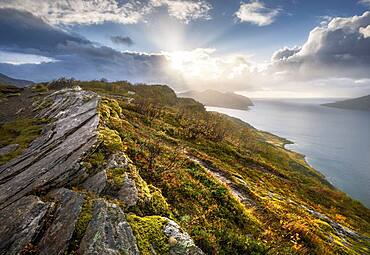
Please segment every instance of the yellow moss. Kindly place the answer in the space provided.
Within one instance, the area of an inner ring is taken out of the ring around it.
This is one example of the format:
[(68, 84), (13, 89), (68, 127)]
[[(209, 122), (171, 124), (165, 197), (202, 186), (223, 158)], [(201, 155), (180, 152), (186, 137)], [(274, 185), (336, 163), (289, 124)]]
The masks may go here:
[(126, 170), (122, 168), (112, 168), (107, 171), (107, 176), (108, 180), (112, 180), (115, 186), (119, 187), (122, 186), (124, 181)]
[(122, 110), (117, 101), (113, 99), (105, 98), (103, 98), (100, 103), (99, 108), (99, 112), (103, 118), (120, 118), (121, 114), (122, 114)]
[(117, 151), (124, 150), (124, 146), (123, 146), (121, 138), (116, 130), (113, 130), (106, 127), (101, 127), (99, 130), (99, 138), (102, 142), (106, 149), (107, 149), (112, 152)]
[(163, 230), (164, 226), (168, 221), (167, 219), (159, 216), (154, 216), (140, 217), (133, 214), (128, 214), (127, 219), (133, 231), (137, 241), (138, 247), (142, 255), (152, 255), (154, 250), (158, 254), (164, 255), (169, 253), (170, 247), (168, 238), (164, 235)]

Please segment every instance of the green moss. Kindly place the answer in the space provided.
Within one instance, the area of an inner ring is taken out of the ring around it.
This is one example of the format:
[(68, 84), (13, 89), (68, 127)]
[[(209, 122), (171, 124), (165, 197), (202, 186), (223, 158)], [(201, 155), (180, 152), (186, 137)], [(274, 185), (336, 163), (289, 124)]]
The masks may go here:
[(152, 216), (140, 217), (133, 214), (128, 214), (127, 219), (133, 231), (136, 238), (138, 247), (142, 255), (152, 255), (154, 250), (158, 254), (164, 255), (169, 254), (170, 247), (168, 238), (163, 234), (163, 229), (168, 220), (162, 217), (158, 216)]
[(0, 148), (12, 144), (19, 144), (19, 147), (14, 151), (0, 156), (0, 165), (16, 157), (21, 154), (24, 149), (26, 149), (31, 142), (40, 135), (43, 127), (47, 120), (39, 119), (31, 119), (25, 118), (27, 119), (20, 119), (2, 124), (0, 124)]
[(128, 168), (113, 168), (107, 170), (107, 174), (109, 189), (113, 194), (119, 190), (123, 184), (126, 175), (133, 180), (138, 191), (138, 196), (139, 198), (137, 204), (128, 210), (142, 216), (157, 215), (173, 218), (170, 208), (166, 200), (162, 195), (161, 190), (152, 185), (148, 185), (141, 177), (136, 169), (133, 165), (129, 164)]
[(99, 148), (94, 152), (84, 159), (83, 164), (87, 172), (87, 173), (92, 174), (96, 173), (100, 169), (103, 167), (106, 161), (105, 153)]
[(124, 149), (121, 138), (116, 130), (113, 130), (106, 127), (101, 127), (98, 132), (99, 132), (99, 138), (105, 148), (106, 149), (111, 152), (119, 151)]
[(115, 186), (118, 188), (122, 186), (124, 181), (126, 170), (127, 169), (121, 168), (113, 168), (107, 170), (107, 175), (108, 181), (112, 181), (114, 186)]
[(75, 254), (75, 251), (77, 251), (79, 247), (81, 241), (92, 218), (93, 209), (94, 201), (91, 197), (86, 196), (80, 213), (77, 221), (75, 225), (75, 227), (68, 250), (68, 254)]
[(100, 103), (99, 108), (99, 112), (103, 118), (118, 118), (121, 116), (122, 112), (122, 110), (117, 101), (113, 99), (103, 98)]

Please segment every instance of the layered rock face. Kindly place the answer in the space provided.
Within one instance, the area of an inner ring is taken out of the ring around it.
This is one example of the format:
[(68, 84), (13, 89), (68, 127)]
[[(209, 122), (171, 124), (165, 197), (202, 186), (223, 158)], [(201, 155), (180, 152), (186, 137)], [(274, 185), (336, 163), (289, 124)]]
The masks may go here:
[[(136, 238), (123, 210), (120, 206), (98, 195), (106, 190), (107, 180), (106, 169), (90, 175), (86, 170), (81, 162), (99, 145), (98, 133), (99, 115), (97, 110), (100, 98), (96, 93), (81, 90), (77, 87), (57, 91), (45, 97), (41, 102), (37, 102), (38, 113), (36, 117), (50, 120), (39, 137), (18, 157), (0, 167), (0, 254), (140, 254)], [(187, 234), (182, 232), (176, 223), (166, 219), (168, 223), (162, 234), (176, 240), (176, 244), (171, 248), (171, 253), (178, 254), (179, 248), (183, 254), (203, 254)], [(138, 191), (130, 174), (126, 174), (125, 179), (117, 194), (118, 199), (124, 203), (126, 207), (135, 205), (138, 198)], [(107, 165), (105, 169), (118, 168), (127, 168), (129, 163), (125, 155), (121, 155), (121, 159), (115, 159), (113, 154), (112, 159)], [(75, 190), (76, 186), (81, 187), (81, 190)]]
[(96, 131), (99, 121), (97, 110), (99, 98), (95, 93), (83, 91), (76, 89), (66, 89), (54, 93), (45, 98), (41, 105), (50, 104), (40, 111), (37, 117), (47, 118), (53, 120), (50, 124), (46, 126), (41, 136), (33, 142), (25, 152), (19, 157), (0, 167), (0, 210), (25, 196), (35, 192), (47, 191), (56, 187), (61, 187), (75, 179), (81, 169), (79, 163), (81, 159), (91, 148), (97, 141), (97, 135)]

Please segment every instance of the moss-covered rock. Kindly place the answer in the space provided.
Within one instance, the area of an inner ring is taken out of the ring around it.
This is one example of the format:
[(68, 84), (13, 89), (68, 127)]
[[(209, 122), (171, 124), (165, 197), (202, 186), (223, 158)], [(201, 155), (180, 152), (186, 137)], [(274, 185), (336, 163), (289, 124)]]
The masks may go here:
[(121, 138), (120, 139), (119, 133), (115, 130), (110, 129), (107, 127), (101, 127), (99, 130), (99, 138), (102, 142), (105, 147), (106, 150), (113, 152), (119, 151), (124, 149)]
[(170, 254), (170, 250), (169, 239), (163, 232), (164, 226), (168, 223), (168, 219), (158, 216), (152, 216), (140, 217), (134, 214), (130, 214), (126, 217), (136, 237), (138, 246), (142, 255), (146, 255), (159, 254), (163, 255)]

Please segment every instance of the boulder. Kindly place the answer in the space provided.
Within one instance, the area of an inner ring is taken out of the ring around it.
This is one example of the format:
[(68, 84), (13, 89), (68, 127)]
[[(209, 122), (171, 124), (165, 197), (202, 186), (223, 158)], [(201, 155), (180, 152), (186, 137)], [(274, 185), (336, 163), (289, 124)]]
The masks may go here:
[(52, 222), (50, 222), (50, 227), (44, 232), (43, 236), (38, 245), (39, 254), (43, 255), (54, 254), (64, 254), (67, 249), (73, 234), (76, 222), (81, 211), (84, 200), (83, 195), (77, 193), (67, 189), (63, 188), (54, 190), (47, 195), (48, 199), (53, 199), (58, 205), (54, 213), (54, 218)]
[(170, 250), (170, 254), (173, 255), (202, 255), (204, 254), (202, 250), (194, 244), (194, 243), (192, 239), (189, 235), (189, 234), (182, 230), (178, 224), (171, 220), (168, 220), (168, 222), (165, 226), (163, 231), (165, 235), (169, 238)]
[(126, 220), (124, 213), (119, 207), (104, 200), (100, 199), (95, 202), (92, 218), (88, 226), (84, 236), (80, 244), (79, 250), (76, 252), (79, 254), (112, 254), (118, 255), (122, 254), (129, 255), (138, 255), (139, 251), (136, 243), (136, 239), (129, 224)]
[(136, 205), (137, 202), (139, 197), (138, 194), (138, 190), (136, 186), (135, 182), (126, 172), (123, 183), (123, 184), (118, 193), (118, 198), (122, 201), (123, 201), (126, 207), (130, 207)]
[(119, 168), (127, 168), (130, 161), (125, 153), (119, 152), (120, 153), (113, 154), (109, 159), (107, 164), (106, 169)]
[(107, 175), (105, 170), (103, 170), (90, 177), (84, 182), (82, 186), (87, 190), (94, 193), (99, 194), (102, 192), (106, 185), (107, 179)]
[(4, 209), (0, 210), (0, 254), (20, 254), (23, 249), (35, 239), (42, 226), (42, 221), (51, 204), (46, 203), (41, 201), (38, 197), (32, 195), (23, 197), (18, 200)]

